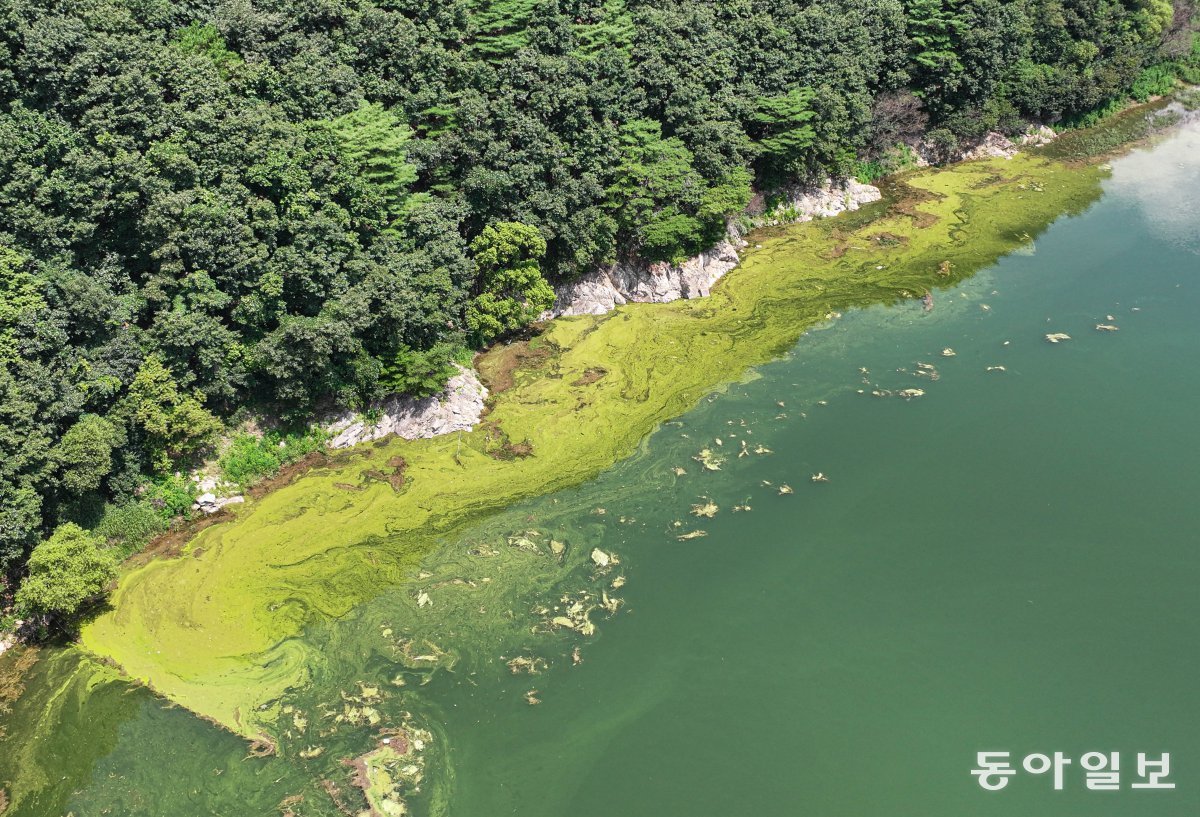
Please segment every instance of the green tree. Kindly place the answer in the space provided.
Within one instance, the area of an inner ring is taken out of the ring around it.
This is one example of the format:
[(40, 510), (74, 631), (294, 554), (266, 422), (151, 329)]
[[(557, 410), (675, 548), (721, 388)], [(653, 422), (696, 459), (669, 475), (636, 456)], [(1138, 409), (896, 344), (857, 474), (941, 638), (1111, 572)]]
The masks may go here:
[(228, 79), (234, 70), (243, 64), (242, 57), (227, 48), (225, 41), (215, 26), (209, 24), (193, 23), (179, 33), (176, 45), (183, 52), (207, 57), (213, 63), (222, 79)]
[(515, 331), (527, 325), (554, 302), (554, 291), (541, 273), (539, 263), (546, 251), (546, 243), (537, 228), (517, 222), (503, 222), (487, 226), (470, 245), (478, 272), (476, 285), (479, 292), (467, 308), (467, 325), (480, 344), (486, 344), (507, 333)]
[(41, 290), (43, 284), (26, 269), (28, 262), (26, 258), (7, 247), (0, 245), (0, 364), (15, 361), (19, 358), (17, 343), (20, 325), (32, 315), (47, 306)]
[(381, 200), (388, 224), (393, 225), (418, 203), (428, 197), (411, 194), (411, 187), (417, 178), (417, 171), (407, 158), (407, 145), (412, 135), (411, 129), (392, 111), (385, 109), (381, 104), (364, 102), (356, 110), (333, 120), (330, 125), (341, 145), (345, 156), (356, 166), (361, 177)]
[(766, 174), (778, 182), (790, 177), (807, 175), (812, 168), (809, 163), (810, 153), (817, 139), (817, 132), (812, 123), (817, 114), (811, 107), (816, 93), (810, 88), (799, 88), (780, 96), (764, 97), (757, 100), (755, 112), (751, 117), (751, 135), (755, 137)]
[(70, 492), (80, 494), (96, 490), (112, 469), (113, 464), (112, 455), (114, 448), (125, 443), (124, 436), (109, 420), (94, 414), (85, 414), (69, 428), (53, 451), (52, 457), (59, 467), (61, 484)]
[(117, 563), (113, 554), (102, 546), (100, 538), (71, 523), (65, 523), (57, 528), (50, 538), (38, 544), (29, 557), (28, 574), (20, 586), (16, 595), (16, 606), (26, 615), (47, 615), (61, 617), (69, 621), (75, 617), (82, 607), (102, 594), (106, 585), (116, 577)]
[(159, 471), (167, 471), (172, 461), (182, 456), (194, 454), (208, 444), (221, 428), (221, 422), (203, 407), (199, 394), (188, 395), (181, 392), (170, 371), (157, 355), (150, 355), (142, 364), (129, 388), (129, 399), (132, 405), (134, 420), (147, 436), (147, 451), (153, 468)]

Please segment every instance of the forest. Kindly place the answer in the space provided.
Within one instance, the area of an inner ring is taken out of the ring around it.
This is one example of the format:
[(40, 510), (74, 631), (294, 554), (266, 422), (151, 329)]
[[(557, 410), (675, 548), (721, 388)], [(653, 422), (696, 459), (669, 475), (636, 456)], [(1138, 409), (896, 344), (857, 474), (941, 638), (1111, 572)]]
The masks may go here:
[(388, 393), (433, 394), (458, 360), (527, 326), (553, 299), (552, 285), (616, 260), (677, 261), (713, 245), (755, 195), (807, 180), (885, 175), (919, 137), (948, 148), (993, 130), (1015, 135), (1032, 123), (1068, 128), (1200, 78), (1200, 39), (1192, 0), (631, 0), (0, 0), (0, 575), (0, 611), (69, 615), (111, 575), (120, 549), (187, 513), (194, 493), (185, 474), (230, 429), (252, 415), (280, 419), (267, 448), (316, 445), (305, 427), (323, 405), (363, 409)]

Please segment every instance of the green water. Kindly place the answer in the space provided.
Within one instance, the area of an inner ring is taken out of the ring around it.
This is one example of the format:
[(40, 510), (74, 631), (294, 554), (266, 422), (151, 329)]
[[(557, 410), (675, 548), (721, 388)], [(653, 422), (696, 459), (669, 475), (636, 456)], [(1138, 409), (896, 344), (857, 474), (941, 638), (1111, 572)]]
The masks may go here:
[[(1032, 253), (1011, 256), (952, 290), (937, 292), (931, 313), (913, 303), (854, 312), (801, 339), (790, 358), (768, 365), (657, 432), (636, 456), (580, 488), (526, 503), (484, 523), (429, 561), (431, 607), (417, 607), (413, 587), (399, 588), (303, 636), (325, 656), (310, 686), (284, 701), (307, 721), (280, 734), (280, 757), (246, 760), (246, 743), (119, 681), (91, 679), (72, 652), (53, 653), (37, 665), (8, 722), (11, 736), (53, 710), (52, 726), (30, 745), (5, 739), (0, 769), (35, 776), (38, 795), (16, 804), (20, 815), (337, 815), (320, 779), (349, 789), (342, 760), (372, 748), (380, 725), (337, 721), (362, 682), (381, 687), (371, 706), (391, 725), (407, 710), (435, 736), (414, 810), (462, 816), (717, 815), (1191, 815), (1200, 807), (1200, 737), (1195, 730), (1200, 556), (1196, 555), (1200, 382), (1194, 354), (1200, 330), (1200, 132), (1192, 130), (1117, 162), (1099, 203), (1039, 236)], [(982, 792), (969, 772), (981, 750), (1063, 753), (1076, 760), (1059, 792), (1044, 775), (1018, 774), (1003, 792)], [(603, 587), (626, 603), (615, 617), (595, 616), (597, 635), (531, 632), (531, 608), (555, 605), (558, 595)], [(1122, 752), (1122, 792), (1087, 791), (1077, 761), (1085, 751)], [(1132, 791), (1136, 752), (1172, 753), (1174, 791)], [(571, 570), (507, 544), (534, 529), (533, 541), (563, 540)], [(398, 654), (400, 632), (416, 634), (415, 654), (446, 649), (436, 671)], [(510, 674), (503, 661), (518, 654), (546, 658), (550, 668), (535, 676)], [(595, 576), (586, 556), (594, 546), (619, 556), (620, 567)], [(692, 458), (706, 447), (725, 457), (720, 471), (705, 472)], [(872, 390), (924, 389), (920, 398), (874, 397)], [(689, 513), (708, 498), (721, 509), (711, 519)], [(496, 548), (491, 563), (462, 556), (478, 546)], [(939, 378), (916, 376), (918, 362), (934, 365)], [(1050, 345), (1050, 332), (1068, 333), (1072, 340)], [(317, 758), (298, 756), (309, 745), (325, 749)]]

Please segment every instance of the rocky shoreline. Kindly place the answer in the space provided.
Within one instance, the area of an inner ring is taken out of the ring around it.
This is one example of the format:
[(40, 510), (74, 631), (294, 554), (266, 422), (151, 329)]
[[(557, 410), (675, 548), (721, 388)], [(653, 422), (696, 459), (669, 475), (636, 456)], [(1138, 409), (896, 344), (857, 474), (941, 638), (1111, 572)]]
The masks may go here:
[(448, 382), (440, 394), (422, 398), (393, 395), (373, 406), (373, 416), (343, 410), (320, 423), (332, 435), (327, 445), (330, 449), (341, 449), (393, 435), (410, 440), (428, 438), (458, 431), (469, 431), (477, 425), (483, 412), (488, 391), (473, 370), (456, 365), (457, 372)]
[[(603, 314), (627, 303), (661, 303), (707, 296), (716, 282), (740, 263), (739, 251), (747, 245), (736, 228), (731, 225), (726, 238), (712, 248), (676, 265), (664, 262), (652, 263), (636, 260), (620, 262), (599, 269), (556, 287), (555, 305), (540, 316), (543, 321), (562, 316)], [(880, 189), (851, 179), (837, 181), (827, 180), (821, 187), (799, 186), (785, 192), (786, 198), (769, 212), (750, 217), (752, 227), (808, 221), (837, 215), (883, 198)]]

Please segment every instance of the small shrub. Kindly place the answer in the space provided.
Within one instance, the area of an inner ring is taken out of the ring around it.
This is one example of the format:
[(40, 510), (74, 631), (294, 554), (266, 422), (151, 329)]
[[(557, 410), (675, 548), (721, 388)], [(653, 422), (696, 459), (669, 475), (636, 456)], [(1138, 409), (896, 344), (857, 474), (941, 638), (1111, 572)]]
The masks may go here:
[(260, 437), (249, 434), (240, 434), (236, 436), (220, 459), (219, 467), (224, 480), (243, 489), (259, 480), (277, 473), (282, 468), (323, 447), (326, 437), (324, 432), (316, 428), (290, 433), (271, 431)]
[(1167, 94), (1175, 87), (1176, 79), (1175, 73), (1171, 66), (1164, 64), (1159, 64), (1144, 69), (1135, 80), (1130, 90), (1131, 97), (1139, 102), (1145, 102), (1152, 97)]
[(166, 530), (168, 526), (163, 514), (148, 501), (144, 499), (118, 505), (106, 504), (102, 517), (92, 531), (117, 548), (123, 558), (140, 550), (152, 537)]
[(453, 362), (461, 355), (461, 348), (448, 343), (439, 343), (427, 350), (419, 351), (403, 346), (391, 360), (384, 363), (379, 382), (392, 392), (421, 397), (429, 396), (440, 392), (449, 378), (454, 374)]
[(179, 516), (188, 517), (191, 513), (191, 507), (198, 494), (198, 487), (192, 480), (180, 475), (169, 475), (149, 483), (143, 495), (144, 501), (157, 511), (165, 522)]

